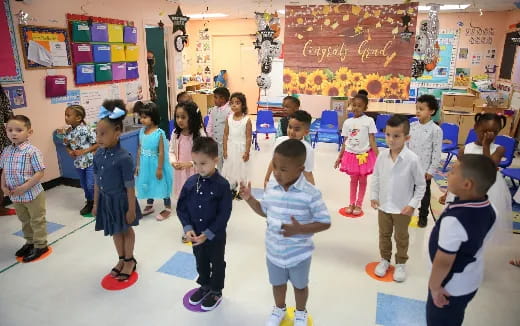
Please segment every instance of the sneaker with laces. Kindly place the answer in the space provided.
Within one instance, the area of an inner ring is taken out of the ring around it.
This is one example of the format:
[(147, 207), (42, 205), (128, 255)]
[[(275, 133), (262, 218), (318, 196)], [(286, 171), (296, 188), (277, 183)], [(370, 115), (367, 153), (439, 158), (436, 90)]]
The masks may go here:
[(271, 314), (269, 318), (266, 323), (266, 326), (279, 326), (281, 322), (285, 319), (286, 313), (286, 308), (281, 308), (274, 306)]
[(294, 326), (307, 326), (308, 320), (308, 315), (306, 311), (301, 311), (297, 310), (295, 311)]
[(189, 303), (192, 305), (197, 305), (201, 303), (210, 292), (210, 290), (204, 287), (200, 287), (197, 291), (192, 294), (189, 299)]
[(405, 264), (396, 264), (394, 273), (393, 278), (395, 282), (404, 282), (406, 279), (406, 273)]
[(387, 273), (390, 263), (389, 261), (385, 259), (381, 259), (380, 263), (376, 266), (374, 273), (379, 277), (384, 277)]
[(217, 307), (220, 302), (222, 299), (222, 293), (212, 291), (207, 294), (203, 300), (201, 305), (201, 309), (205, 311), (210, 311)]

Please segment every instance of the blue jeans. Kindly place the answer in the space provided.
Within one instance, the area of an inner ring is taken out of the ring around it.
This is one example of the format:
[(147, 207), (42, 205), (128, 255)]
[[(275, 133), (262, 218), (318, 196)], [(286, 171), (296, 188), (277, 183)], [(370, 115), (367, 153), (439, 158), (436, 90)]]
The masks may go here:
[(76, 168), (78, 174), (80, 179), (80, 183), (82, 188), (84, 191), (86, 200), (90, 201), (94, 200), (94, 173), (93, 166), (84, 169), (80, 168)]

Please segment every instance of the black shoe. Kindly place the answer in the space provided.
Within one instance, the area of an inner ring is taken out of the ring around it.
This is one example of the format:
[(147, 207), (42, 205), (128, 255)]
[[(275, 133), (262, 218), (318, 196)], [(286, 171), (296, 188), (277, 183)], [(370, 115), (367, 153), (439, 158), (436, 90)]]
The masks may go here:
[(427, 218), (419, 218), (418, 225), (421, 228), (425, 228), (427, 225)]
[(91, 213), (93, 208), (94, 201), (87, 201), (85, 206), (80, 210), (80, 214), (82, 215), (86, 215)]
[(34, 246), (33, 244), (25, 244), (15, 253), (16, 257), (22, 257), (26, 256), (33, 250)]
[(207, 288), (203, 287), (200, 287), (197, 291), (192, 294), (189, 299), (189, 303), (192, 305), (197, 305), (201, 303), (208, 295), (211, 291)]
[(27, 263), (28, 262), (32, 261), (38, 258), (49, 250), (48, 247), (43, 247), (45, 248), (33, 248), (29, 254), (23, 257), (23, 262)]
[(202, 310), (209, 311), (213, 310), (219, 304), (222, 299), (222, 293), (218, 292), (211, 291), (204, 299), (202, 302), (201, 307)]

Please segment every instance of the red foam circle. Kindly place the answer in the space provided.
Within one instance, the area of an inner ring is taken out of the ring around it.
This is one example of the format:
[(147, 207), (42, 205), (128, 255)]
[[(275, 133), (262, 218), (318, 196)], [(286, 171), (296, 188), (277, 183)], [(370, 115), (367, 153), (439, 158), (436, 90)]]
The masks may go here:
[(363, 216), (364, 216), (364, 212), (362, 211), (361, 210), (361, 214), (357, 215), (351, 214), (346, 213), (346, 208), (348, 207), (344, 207), (338, 210), (339, 214), (340, 214), (345, 217), (350, 218), (359, 218)]
[(138, 278), (138, 273), (134, 271), (131, 275), (129, 279), (125, 281), (120, 281), (109, 273), (102, 279), (101, 284), (102, 287), (107, 290), (114, 291), (123, 290), (133, 285), (137, 282)]
[[(48, 248), (49, 250), (36, 259), (32, 261), (26, 263), (30, 263), (40, 261), (46, 258), (53, 252), (52, 247), (48, 246)], [(25, 263), (27, 262), (23, 262), (23, 257), (16, 257), (16, 260), (21, 263)]]
[(394, 266), (391, 265), (388, 270), (386, 275), (384, 277), (380, 277), (376, 275), (375, 276), (374, 270), (375, 272), (375, 267), (380, 263), (376, 262), (373, 262), (368, 264), (367, 264), (365, 268), (366, 273), (372, 278), (379, 281), (386, 282), (393, 282)]

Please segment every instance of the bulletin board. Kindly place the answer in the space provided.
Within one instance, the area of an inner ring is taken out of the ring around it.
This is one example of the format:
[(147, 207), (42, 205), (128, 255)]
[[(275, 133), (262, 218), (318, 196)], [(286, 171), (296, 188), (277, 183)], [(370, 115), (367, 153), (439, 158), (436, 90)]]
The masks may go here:
[(19, 60), (14, 26), (11, 17), (12, 17), (9, 2), (8, 0), (2, 0), (0, 4), (0, 44), (2, 44), (2, 51), (0, 51), (0, 83), (13, 82), (22, 82), (22, 72)]
[(19, 27), (23, 53), (26, 69), (38, 69), (61, 68), (66, 68), (71, 67), (71, 61), (69, 39), (69, 35), (66, 28), (49, 27), (28, 25), (20, 25)]

